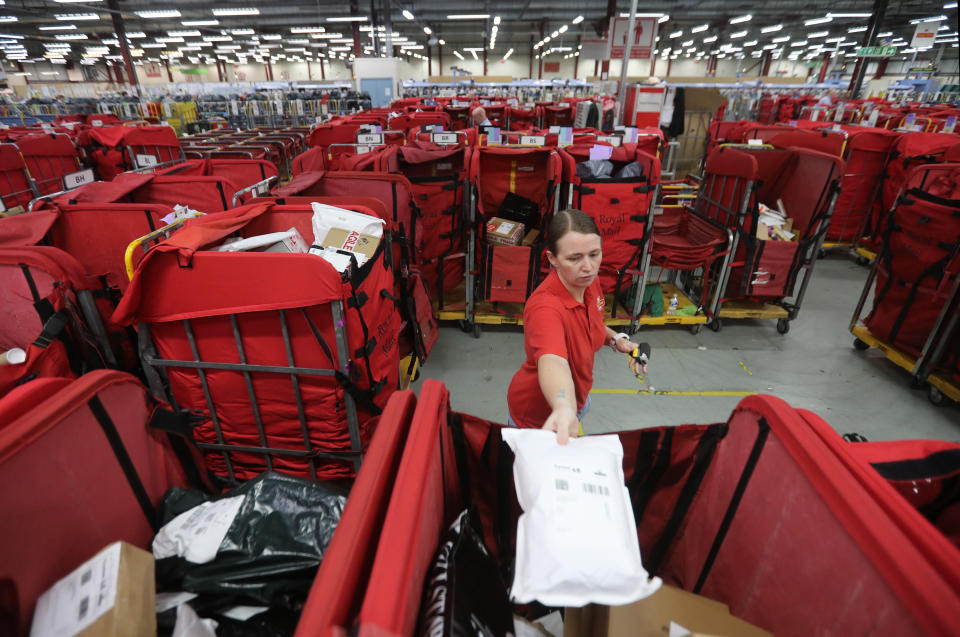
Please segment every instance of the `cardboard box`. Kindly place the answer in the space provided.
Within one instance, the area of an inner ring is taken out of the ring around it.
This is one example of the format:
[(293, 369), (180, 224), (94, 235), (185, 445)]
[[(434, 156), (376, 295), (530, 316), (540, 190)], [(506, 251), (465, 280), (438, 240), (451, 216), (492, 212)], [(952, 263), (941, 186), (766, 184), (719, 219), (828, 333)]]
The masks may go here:
[(649, 597), (629, 605), (611, 607), (596, 605), (565, 609), (564, 637), (664, 637), (674, 634), (688, 634), (679, 630), (680, 626), (695, 636), (734, 637), (773, 637), (771, 633), (731, 615), (726, 605), (664, 584), (658, 591)]
[(497, 217), (493, 217), (487, 223), (487, 242), (494, 245), (513, 246), (519, 246), (524, 236), (524, 224), (515, 221), (511, 221)]
[(320, 244), (324, 247), (329, 247), (364, 255), (368, 259), (374, 256), (381, 239), (372, 235), (361, 233), (355, 230), (334, 227), (329, 230)]
[(38, 598), (30, 633), (30, 637), (69, 637), (76, 635), (83, 637), (156, 637), (154, 557), (151, 553), (124, 542), (117, 542), (108, 546), (54, 585)]
[(523, 239), (520, 245), (527, 246), (531, 246), (537, 239), (539, 235), (539, 229), (533, 229), (528, 232)]

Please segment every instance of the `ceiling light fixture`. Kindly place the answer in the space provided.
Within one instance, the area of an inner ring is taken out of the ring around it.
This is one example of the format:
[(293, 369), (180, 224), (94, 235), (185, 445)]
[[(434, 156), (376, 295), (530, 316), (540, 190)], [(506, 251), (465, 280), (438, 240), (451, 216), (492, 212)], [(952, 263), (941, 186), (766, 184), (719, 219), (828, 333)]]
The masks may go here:
[(746, 22), (752, 20), (752, 15), (749, 14), (741, 16), (732, 18), (727, 21), (731, 24), (738, 24)]
[(445, 17), (449, 20), (484, 20), (489, 18), (491, 14), (452, 14)]
[[(670, 19), (670, 18), (669, 14), (663, 14), (665, 15), (661, 15), (658, 19), (658, 23), (664, 23)], [(580, 55), (579, 54), (578, 52), (575, 56), (576, 56)]]
[(165, 10), (154, 10), (134, 11), (139, 18), (149, 19), (177, 18), (181, 17), (181, 11), (174, 9), (169, 9)]
[(583, 15), (579, 15), (575, 18), (570, 22), (575, 25), (581, 23), (584, 19)]
[(817, 32), (808, 34), (807, 37), (810, 38), (818, 38), (822, 37), (825, 38), (829, 35), (829, 31), (820, 31), (822, 32)]
[(368, 17), (364, 16), (346, 16), (342, 17), (334, 17), (326, 18), (326, 22), (364, 22), (368, 21)]
[(783, 29), (783, 24), (778, 24), (761, 28), (760, 32), (763, 34), (777, 32)]
[(415, 18), (414, 14), (409, 11), (410, 10), (404, 9), (402, 11), (402, 16), (408, 20), (414, 20)]
[(215, 19), (208, 19), (206, 20), (195, 20), (181, 21), (182, 26), (215, 26), (219, 25), (219, 20)]
[(78, 26), (71, 24), (66, 24), (64, 25), (53, 25), (39, 26), (37, 30), (44, 31), (57, 31), (76, 30)]
[(745, 37), (749, 34), (747, 30), (743, 30), (743, 31), (736, 32), (731, 34), (730, 37), (732, 39), (736, 39)]
[(697, 33), (705, 31), (709, 28), (709, 24), (704, 24), (692, 28), (690, 33)]
[(212, 11), (213, 15), (221, 17), (228, 16), (247, 16), (260, 15), (260, 9), (253, 7), (230, 7), (226, 8), (213, 8)]
[(718, 38), (719, 37), (714, 35), (707, 38), (704, 38), (703, 42), (706, 43), (710, 43), (715, 42)]
[(57, 21), (86, 21), (99, 20), (100, 16), (95, 13), (79, 13), (77, 14), (55, 14), (54, 16)]
[(820, 18), (816, 18), (805, 20), (804, 23), (805, 26), (811, 26), (815, 25), (828, 23), (832, 21), (832, 17), (828, 14), (828, 15)]

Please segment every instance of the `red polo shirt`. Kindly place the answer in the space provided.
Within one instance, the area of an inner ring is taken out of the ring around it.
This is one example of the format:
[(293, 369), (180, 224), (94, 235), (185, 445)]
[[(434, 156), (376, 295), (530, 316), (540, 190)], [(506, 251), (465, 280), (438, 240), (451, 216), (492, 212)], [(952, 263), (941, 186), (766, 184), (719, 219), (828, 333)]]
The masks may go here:
[(576, 301), (560, 280), (556, 271), (552, 271), (526, 302), (523, 317), (526, 360), (511, 381), (507, 397), (510, 416), (519, 427), (541, 428), (552, 411), (542, 392), (539, 382), (537, 364), (543, 354), (553, 354), (566, 359), (571, 369), (578, 411), (583, 407), (592, 386), (595, 353), (602, 347), (607, 337), (603, 319), (604, 299), (598, 277), (585, 291), (583, 303)]

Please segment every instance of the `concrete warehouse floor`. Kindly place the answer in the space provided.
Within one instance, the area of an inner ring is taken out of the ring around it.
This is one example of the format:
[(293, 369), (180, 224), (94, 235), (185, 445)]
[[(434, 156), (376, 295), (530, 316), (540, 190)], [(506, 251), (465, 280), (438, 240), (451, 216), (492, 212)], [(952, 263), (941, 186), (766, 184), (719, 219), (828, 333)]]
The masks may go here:
[[(960, 405), (934, 406), (927, 399), (926, 392), (909, 388), (909, 375), (876, 350), (855, 351), (848, 324), (869, 270), (839, 253), (818, 261), (798, 318), (787, 335), (778, 335), (775, 321), (729, 320), (718, 334), (704, 328), (697, 336), (681, 326), (643, 328), (632, 339), (649, 341), (654, 351), (643, 387), (627, 368), (627, 358), (604, 348), (597, 354), (591, 410), (582, 423), (589, 434), (662, 425), (703, 424), (726, 420), (741, 396), (698, 396), (642, 395), (630, 391), (652, 386), (657, 390), (704, 392), (759, 392), (780, 397), (794, 407), (808, 409), (820, 415), (840, 433), (859, 432), (870, 440), (929, 439), (960, 441)], [(420, 376), (442, 380), (450, 390), (453, 409), (498, 422), (507, 422), (506, 393), (511, 377), (524, 360), (523, 335), (518, 326), (486, 327), (478, 340), (462, 332), (454, 323), (442, 326), (439, 340)]]

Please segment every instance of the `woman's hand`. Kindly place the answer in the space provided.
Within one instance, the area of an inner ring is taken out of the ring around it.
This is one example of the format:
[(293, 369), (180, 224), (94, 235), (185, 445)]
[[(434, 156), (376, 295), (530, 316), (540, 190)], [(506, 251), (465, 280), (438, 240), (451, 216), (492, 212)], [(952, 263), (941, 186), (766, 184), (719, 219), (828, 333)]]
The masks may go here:
[[(638, 347), (637, 344), (626, 338), (620, 338), (615, 341), (615, 346), (618, 352), (630, 354)], [(647, 372), (647, 365), (642, 363), (631, 357), (629, 360), (629, 367), (635, 375), (644, 374)]]
[(576, 410), (566, 405), (562, 405), (553, 409), (550, 415), (542, 427), (545, 430), (556, 432), (559, 445), (566, 445), (569, 438), (578, 436), (579, 430), (579, 419), (578, 421)]

